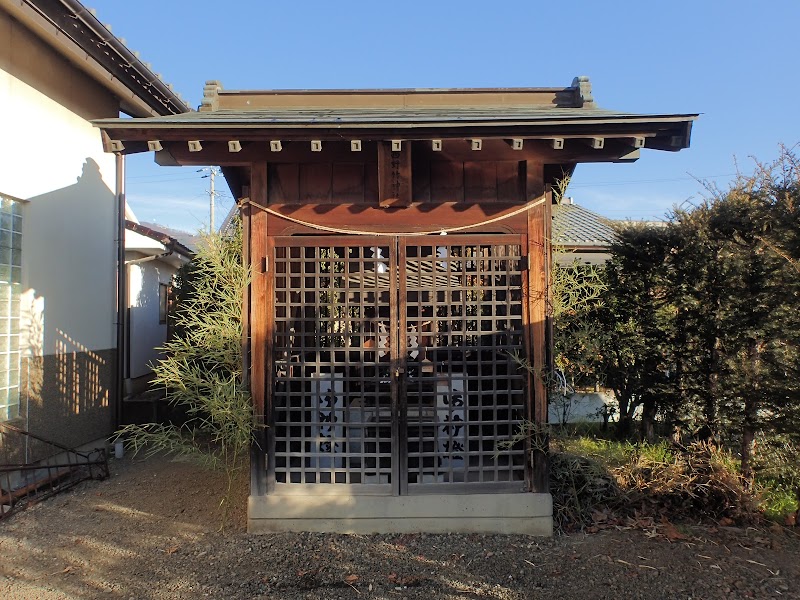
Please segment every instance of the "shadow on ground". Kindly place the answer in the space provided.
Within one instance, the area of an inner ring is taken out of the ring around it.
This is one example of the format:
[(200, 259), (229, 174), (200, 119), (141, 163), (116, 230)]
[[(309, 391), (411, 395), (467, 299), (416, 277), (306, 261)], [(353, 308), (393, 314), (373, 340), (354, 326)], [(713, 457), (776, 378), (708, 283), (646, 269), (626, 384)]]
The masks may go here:
[(238, 487), (231, 529), (219, 533), (219, 490), (224, 489), (222, 476), (159, 457), (145, 461), (125, 459), (112, 463), (112, 478), (103, 482), (89, 482), (0, 523), (0, 599), (123, 598), (162, 600), (201, 598), (251, 599), (422, 598), (442, 599), (465, 598), (521, 599), (526, 598), (741, 598), (798, 597), (800, 536), (784, 530), (685, 528), (666, 536), (659, 525), (649, 530), (615, 528), (593, 535), (575, 535), (548, 540), (521, 536), (460, 535), (378, 535), (282, 534), (251, 536), (244, 532), (247, 489), (244, 480)]

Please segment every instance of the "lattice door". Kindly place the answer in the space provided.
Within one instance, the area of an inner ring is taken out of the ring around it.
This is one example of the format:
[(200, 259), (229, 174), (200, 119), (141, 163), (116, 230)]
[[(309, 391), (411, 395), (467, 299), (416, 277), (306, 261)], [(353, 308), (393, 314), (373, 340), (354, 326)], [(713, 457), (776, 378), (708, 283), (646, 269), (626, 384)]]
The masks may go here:
[(525, 378), (509, 354), (523, 353), (522, 247), (519, 236), (439, 236), (413, 239), (333, 237), (276, 238), (274, 256), (274, 331), (272, 361), (272, 426), (274, 439), (274, 474), (276, 484), (345, 484), (370, 486), (378, 493), (411, 493), (438, 484), (495, 487), (524, 479), (524, 449), (502, 450), (497, 443), (510, 438), (525, 412)]
[(351, 238), (282, 238), (276, 241), (274, 264), (273, 421), (275, 431), (275, 483), (322, 484), (369, 484), (388, 487), (394, 478), (392, 417), (397, 392), (392, 384), (391, 369), (394, 354), (389, 336), (397, 290), (396, 254), (394, 240), (376, 239), (360, 242)]
[(401, 395), (401, 407), (407, 418), (408, 483), (410, 491), (432, 484), (489, 484), (496, 489), (501, 482), (517, 482), (525, 479), (524, 447), (520, 443), (508, 450), (500, 443), (511, 439), (525, 415), (526, 377), (511, 355), (524, 356), (522, 276), (524, 259), (519, 236), (448, 237), (401, 239), (399, 259), (406, 275), (400, 279), (400, 330), (407, 332), (402, 353), (406, 362), (405, 390)]

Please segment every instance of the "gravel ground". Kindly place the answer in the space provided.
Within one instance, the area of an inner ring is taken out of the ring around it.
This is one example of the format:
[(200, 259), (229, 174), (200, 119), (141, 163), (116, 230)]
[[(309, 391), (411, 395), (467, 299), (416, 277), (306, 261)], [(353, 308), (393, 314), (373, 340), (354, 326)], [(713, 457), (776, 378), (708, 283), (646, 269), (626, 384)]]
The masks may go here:
[(382, 535), (282, 534), (251, 536), (244, 532), (246, 488), (239, 488), (233, 526), (223, 533), (218, 532), (217, 503), (222, 480), (192, 466), (157, 458), (145, 461), (125, 459), (112, 462), (112, 478), (102, 482), (89, 482), (0, 522), (0, 598), (5, 600), (82, 598), (163, 599), (217, 598), (234, 599), (408, 599), (639, 598), (643, 599), (800, 598), (800, 536), (791, 530), (659, 525), (654, 527), (608, 528), (592, 533), (545, 539), (516, 536), (472, 535)]

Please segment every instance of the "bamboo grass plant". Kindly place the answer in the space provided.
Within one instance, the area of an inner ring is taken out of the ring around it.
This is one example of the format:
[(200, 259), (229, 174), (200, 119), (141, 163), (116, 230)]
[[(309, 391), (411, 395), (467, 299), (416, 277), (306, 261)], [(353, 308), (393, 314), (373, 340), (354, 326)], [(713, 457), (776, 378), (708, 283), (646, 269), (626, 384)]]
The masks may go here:
[(172, 315), (175, 333), (162, 348), (163, 357), (152, 366), (155, 375), (153, 385), (163, 389), (171, 406), (187, 416), (181, 424), (152, 423), (128, 425), (119, 430), (115, 437), (122, 440), (133, 453), (144, 452), (146, 457), (165, 452), (177, 459), (192, 461), (224, 473), (227, 485), (220, 498), (221, 530), (226, 526), (230, 513), (234, 481), (246, 469), (248, 452), (254, 437), (254, 418), (249, 391), (243, 380), (242, 341), (242, 299), (250, 280), (249, 270), (242, 262), (241, 227), (232, 233), (203, 235), (196, 257), (179, 273), (177, 306)]

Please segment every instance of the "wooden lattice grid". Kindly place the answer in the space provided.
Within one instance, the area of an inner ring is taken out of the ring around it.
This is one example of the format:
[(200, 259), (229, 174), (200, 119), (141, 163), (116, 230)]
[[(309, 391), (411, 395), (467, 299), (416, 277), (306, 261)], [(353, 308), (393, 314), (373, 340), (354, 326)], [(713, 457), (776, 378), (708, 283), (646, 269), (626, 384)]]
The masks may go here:
[(524, 480), (524, 448), (500, 450), (498, 442), (510, 438), (525, 415), (526, 379), (510, 355), (524, 352), (522, 279), (524, 258), (518, 236), (436, 238), (277, 238), (274, 253), (274, 331), (272, 365), (272, 421), (275, 443), (274, 470), (277, 484), (369, 484), (377, 490), (412, 493), (433, 483), (482, 485)]

